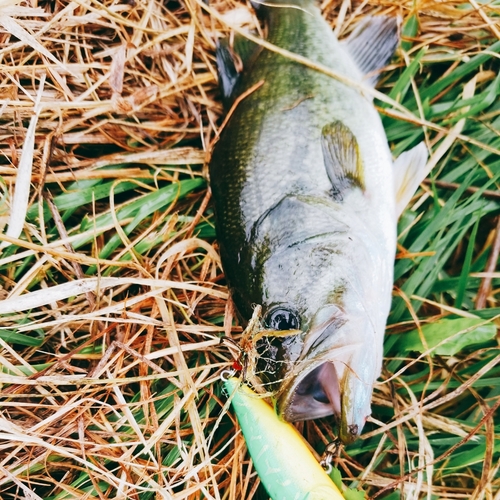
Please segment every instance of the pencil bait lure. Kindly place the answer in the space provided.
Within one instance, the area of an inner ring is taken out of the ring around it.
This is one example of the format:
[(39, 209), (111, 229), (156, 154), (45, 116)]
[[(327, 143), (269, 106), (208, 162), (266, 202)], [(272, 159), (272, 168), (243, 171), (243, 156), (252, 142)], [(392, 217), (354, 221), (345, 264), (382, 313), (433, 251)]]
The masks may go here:
[(292, 425), (279, 419), (275, 411), (260, 396), (233, 376), (224, 380), (224, 387), (229, 395), (257, 473), (272, 500), (344, 500), (344, 497), (313, 455), (302, 437)]

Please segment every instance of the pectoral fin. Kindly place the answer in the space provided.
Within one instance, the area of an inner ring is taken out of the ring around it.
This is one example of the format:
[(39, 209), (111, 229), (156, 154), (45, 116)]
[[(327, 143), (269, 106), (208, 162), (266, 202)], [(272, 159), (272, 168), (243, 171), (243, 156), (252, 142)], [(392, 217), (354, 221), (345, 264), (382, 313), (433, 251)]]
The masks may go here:
[(323, 127), (321, 141), (325, 166), (328, 175), (332, 185), (333, 195), (337, 200), (341, 201), (344, 197), (346, 191), (355, 187), (361, 188), (364, 191), (364, 173), (357, 140), (349, 128), (339, 121), (336, 121)]
[(360, 23), (347, 39), (342, 42), (364, 75), (369, 75), (367, 80), (370, 84), (375, 85), (379, 76), (378, 73), (387, 63), (393, 54), (399, 42), (399, 29), (400, 21), (399, 17), (378, 16), (373, 17), (368, 17), (365, 21)]
[(398, 218), (405, 208), (423, 180), (424, 180), (428, 173), (426, 166), (428, 156), (428, 152), (424, 142), (422, 142), (410, 150), (403, 153), (398, 157), (394, 163), (394, 175), (396, 202), (396, 209)]
[(219, 85), (222, 91), (224, 103), (226, 108), (230, 108), (234, 100), (237, 96), (235, 94), (235, 88), (238, 82), (243, 69), (248, 67), (255, 56), (260, 52), (261, 47), (239, 34), (235, 34), (231, 44), (228, 38), (223, 38), (217, 42), (216, 55), (216, 59), (219, 78)]

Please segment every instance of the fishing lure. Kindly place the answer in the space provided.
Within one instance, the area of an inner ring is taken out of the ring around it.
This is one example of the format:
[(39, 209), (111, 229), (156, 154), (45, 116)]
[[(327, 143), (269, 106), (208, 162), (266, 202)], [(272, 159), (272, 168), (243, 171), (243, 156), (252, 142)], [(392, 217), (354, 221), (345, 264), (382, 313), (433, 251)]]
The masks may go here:
[(302, 437), (292, 425), (279, 419), (275, 411), (257, 394), (235, 377), (230, 377), (223, 383), (230, 398), (244, 436), (257, 473), (272, 500), (344, 500), (342, 494), (313, 455)]

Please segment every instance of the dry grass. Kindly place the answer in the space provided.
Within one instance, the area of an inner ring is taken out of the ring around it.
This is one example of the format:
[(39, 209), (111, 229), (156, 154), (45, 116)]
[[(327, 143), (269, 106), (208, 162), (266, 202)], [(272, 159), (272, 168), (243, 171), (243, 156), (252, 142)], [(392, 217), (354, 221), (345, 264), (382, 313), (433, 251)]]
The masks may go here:
[[(218, 377), (231, 363), (235, 352), (218, 340), (223, 333), (237, 340), (241, 330), (234, 321), (215, 242), (203, 162), (221, 122), (222, 110), (216, 87), (214, 51), (216, 37), (229, 30), (225, 20), (236, 27), (255, 26), (256, 20), (248, 7), (230, 1), (212, 2), (207, 10), (201, 1), (171, 2), (131, 0), (14, 2), (0, 0), (0, 216), (2, 251), (0, 258), (0, 367), (0, 490), (2, 499), (132, 498), (248, 499), (264, 497), (233, 417), (228, 414)], [(457, 384), (451, 364), (422, 355), (420, 360), (408, 359), (375, 390), (375, 408), (394, 408), (392, 417), (376, 411), (364, 438), (378, 443), (374, 450), (345, 452), (337, 459), (344, 478), (383, 498), (394, 488), (404, 489), (407, 498), (499, 498), (498, 457), (493, 416), (498, 406), (478, 394), (475, 403), (479, 417), (465, 426), (449, 417), (464, 395), (476, 394), (473, 385), (500, 363), (499, 355), (485, 362), (483, 350), (454, 359), (459, 366), (477, 366), (472, 375)], [(479, 39), (499, 39), (498, 5), (463, 10), (458, 2), (428, 1), (417, 2), (421, 26), (407, 59), (428, 44), (427, 61), (461, 62), (479, 52)], [(486, 443), (482, 475), (467, 466), (450, 476), (441, 473), (445, 457), (436, 457), (428, 438), (437, 428), (459, 438), (457, 448), (479, 435)], [(450, 153), (454, 142), (498, 152), (497, 145), (425, 119), (418, 111), (407, 111), (399, 105), (384, 108), (384, 113), (424, 127), (436, 163)], [(362, 15), (384, 12), (410, 18), (414, 2), (338, 2), (325, 0), (322, 8), (338, 34), (347, 33)], [(455, 310), (445, 297), (438, 305), (429, 298), (413, 321), (397, 321), (389, 331), (403, 331), (424, 317), (434, 320)], [(432, 365), (428, 382), (445, 380), (438, 389), (417, 394), (402, 376), (423, 362)], [(335, 436), (329, 419), (299, 426), (319, 451)], [(480, 293), (484, 308), (497, 307), (497, 294), (489, 285)], [(491, 219), (482, 246), (489, 249), (498, 233)], [(430, 187), (414, 199), (414, 207), (422, 206), (433, 196)], [(498, 253), (483, 270), (494, 280)], [(419, 448), (410, 450), (405, 440), (407, 431), (415, 436)], [(478, 81), (491, 79), (491, 68), (479, 68)], [(386, 82), (405, 64), (404, 59), (392, 66)], [(453, 267), (459, 270), (465, 250), (460, 247)], [(390, 461), (400, 464), (398, 472), (383, 471)], [(391, 442), (389, 458), (382, 454)]]

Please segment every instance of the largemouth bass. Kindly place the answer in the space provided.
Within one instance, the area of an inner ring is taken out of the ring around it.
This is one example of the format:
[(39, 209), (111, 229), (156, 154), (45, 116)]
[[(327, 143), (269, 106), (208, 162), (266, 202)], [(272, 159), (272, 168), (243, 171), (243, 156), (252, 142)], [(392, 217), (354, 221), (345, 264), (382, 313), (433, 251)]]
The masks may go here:
[[(210, 175), (222, 261), (237, 310), (245, 322), (251, 318), (255, 304), (262, 306), (262, 327), (281, 334), (259, 335), (256, 372), (264, 386), (274, 393), (276, 411), (283, 420), (292, 421), (335, 415), (339, 424), (339, 438), (348, 443), (360, 434), (370, 410), (372, 388), (381, 371), (383, 338), (391, 301), (397, 218), (422, 179), (428, 154), (423, 144), (400, 156), (394, 165), (381, 121), (369, 95), (321, 72), (238, 38), (234, 44), (220, 42), (217, 56), (221, 85), (227, 108), (235, 104), (213, 152), (210, 163)], [(259, 15), (265, 19), (270, 43), (328, 67), (352, 81), (371, 85), (398, 43), (398, 22), (396, 18), (372, 17), (360, 25), (345, 42), (339, 42), (311, 0), (273, 0), (257, 6)]]

